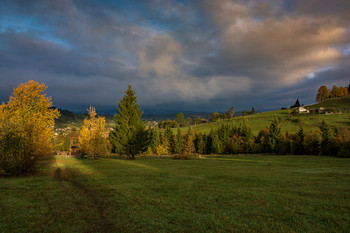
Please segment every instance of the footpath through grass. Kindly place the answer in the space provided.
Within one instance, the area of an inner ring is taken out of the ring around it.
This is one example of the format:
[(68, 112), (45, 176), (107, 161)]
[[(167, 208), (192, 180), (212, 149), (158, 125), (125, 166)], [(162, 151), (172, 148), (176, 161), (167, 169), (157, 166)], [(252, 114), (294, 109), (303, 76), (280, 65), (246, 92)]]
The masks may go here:
[(350, 160), (331, 157), (309, 156), (266, 156), (254, 157), (208, 156), (203, 158), (186, 161), (178, 161), (167, 158), (139, 158), (135, 161), (116, 159), (106, 159), (94, 160), (56, 157), (51, 165), (41, 170), (40, 175), (18, 178), (0, 178), (0, 232), (142, 232), (244, 232), (248, 231), (271, 232), (350, 232)]

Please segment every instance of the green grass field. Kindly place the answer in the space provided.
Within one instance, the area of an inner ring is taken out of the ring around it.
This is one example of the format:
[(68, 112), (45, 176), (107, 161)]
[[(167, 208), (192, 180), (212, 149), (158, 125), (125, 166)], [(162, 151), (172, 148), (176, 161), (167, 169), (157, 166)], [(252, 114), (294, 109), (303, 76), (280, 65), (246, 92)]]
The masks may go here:
[(314, 156), (258, 156), (252, 157), (208, 156), (187, 161), (173, 160), (169, 158), (151, 157), (146, 156), (133, 161), (118, 159), (103, 159), (97, 160), (56, 157), (51, 161), (46, 161), (45, 165), (36, 176), (13, 178), (0, 178), (0, 232), (109, 232), (113, 231), (132, 232), (350, 232), (350, 160), (332, 157)]

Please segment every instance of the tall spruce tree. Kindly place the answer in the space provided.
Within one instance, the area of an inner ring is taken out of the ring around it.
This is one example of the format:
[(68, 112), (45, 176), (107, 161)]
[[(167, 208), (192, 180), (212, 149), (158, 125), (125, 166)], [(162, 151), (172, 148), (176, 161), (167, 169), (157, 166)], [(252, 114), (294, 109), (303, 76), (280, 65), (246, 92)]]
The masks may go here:
[(321, 149), (320, 153), (324, 155), (330, 154), (329, 153), (329, 142), (332, 137), (332, 133), (330, 128), (327, 123), (323, 120), (320, 125), (319, 128), (321, 132), (322, 141), (321, 142)]
[(118, 106), (118, 113), (114, 117), (114, 127), (110, 134), (110, 141), (115, 148), (115, 151), (120, 154), (126, 154), (128, 157), (128, 159), (135, 159), (135, 155), (145, 151), (147, 148), (149, 141), (149, 134), (146, 128), (145, 123), (140, 119), (143, 113), (137, 103), (137, 98), (133, 89), (132, 91), (131, 85), (129, 85), (122, 100), (119, 101)]
[(279, 120), (276, 116), (274, 120), (272, 123), (269, 128), (269, 134), (268, 139), (269, 137), (268, 145), (270, 152), (275, 153), (277, 153), (278, 152), (281, 141), (281, 136), (282, 138)]
[(174, 152), (177, 154), (182, 154), (184, 145), (184, 140), (183, 140), (181, 132), (180, 127), (178, 127), (177, 133), (178, 134), (174, 135)]

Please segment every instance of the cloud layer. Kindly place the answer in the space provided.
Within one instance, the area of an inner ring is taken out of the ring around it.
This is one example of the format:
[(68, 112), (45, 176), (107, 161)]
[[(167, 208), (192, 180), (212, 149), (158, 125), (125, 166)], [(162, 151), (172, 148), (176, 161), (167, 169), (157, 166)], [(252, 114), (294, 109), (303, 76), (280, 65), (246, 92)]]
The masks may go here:
[(129, 83), (133, 86), (143, 107), (174, 108), (208, 111), (222, 111), (233, 105), (243, 109), (258, 106), (262, 108), (277, 108), (281, 105), (288, 105), (298, 97), (304, 103), (311, 103), (319, 86), (323, 84), (349, 85), (350, 81), (349, 68), (350, 42), (350, 1), (307, 0), (302, 2), (285, 0), (267, 1), (170, 1), (157, 0), (144, 2), (134, 1), (85, 1), (75, 0), (53, 1), (37, 0), (33, 1), (5, 0), (0, 7), (0, 101), (6, 101), (11, 90), (20, 83), (33, 79), (48, 84), (48, 94), (52, 96), (55, 105), (81, 111), (91, 104), (101, 109), (113, 109)]

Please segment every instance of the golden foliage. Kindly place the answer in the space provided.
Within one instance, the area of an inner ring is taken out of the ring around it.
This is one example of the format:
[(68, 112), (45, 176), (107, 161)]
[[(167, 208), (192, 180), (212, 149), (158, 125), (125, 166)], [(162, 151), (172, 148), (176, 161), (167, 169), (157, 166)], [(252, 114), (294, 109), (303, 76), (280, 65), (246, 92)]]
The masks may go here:
[(51, 109), (52, 106), (51, 97), (47, 97), (43, 92), (47, 88), (44, 83), (40, 84), (32, 80), (15, 88), (7, 104), (3, 103), (0, 107), (0, 137), (1, 145), (0, 166), (5, 167), (12, 167), (18, 173), (27, 173), (32, 169), (36, 161), (40, 158), (51, 154), (53, 132), (54, 126), (54, 121), (59, 115), (58, 109)]
[(158, 155), (168, 155), (169, 153), (170, 148), (168, 147), (170, 147), (168, 141), (167, 142), (166, 138), (163, 137), (162, 140), (161, 144), (160, 144), (155, 148), (157, 156)]
[(80, 132), (79, 139), (80, 148), (83, 154), (86, 154), (95, 158), (99, 155), (108, 155), (109, 153), (107, 137), (108, 137), (108, 133), (106, 127), (105, 117), (100, 116), (96, 117), (96, 112), (95, 108), (90, 106), (89, 110), (88, 108), (89, 117), (84, 119), (84, 124)]

